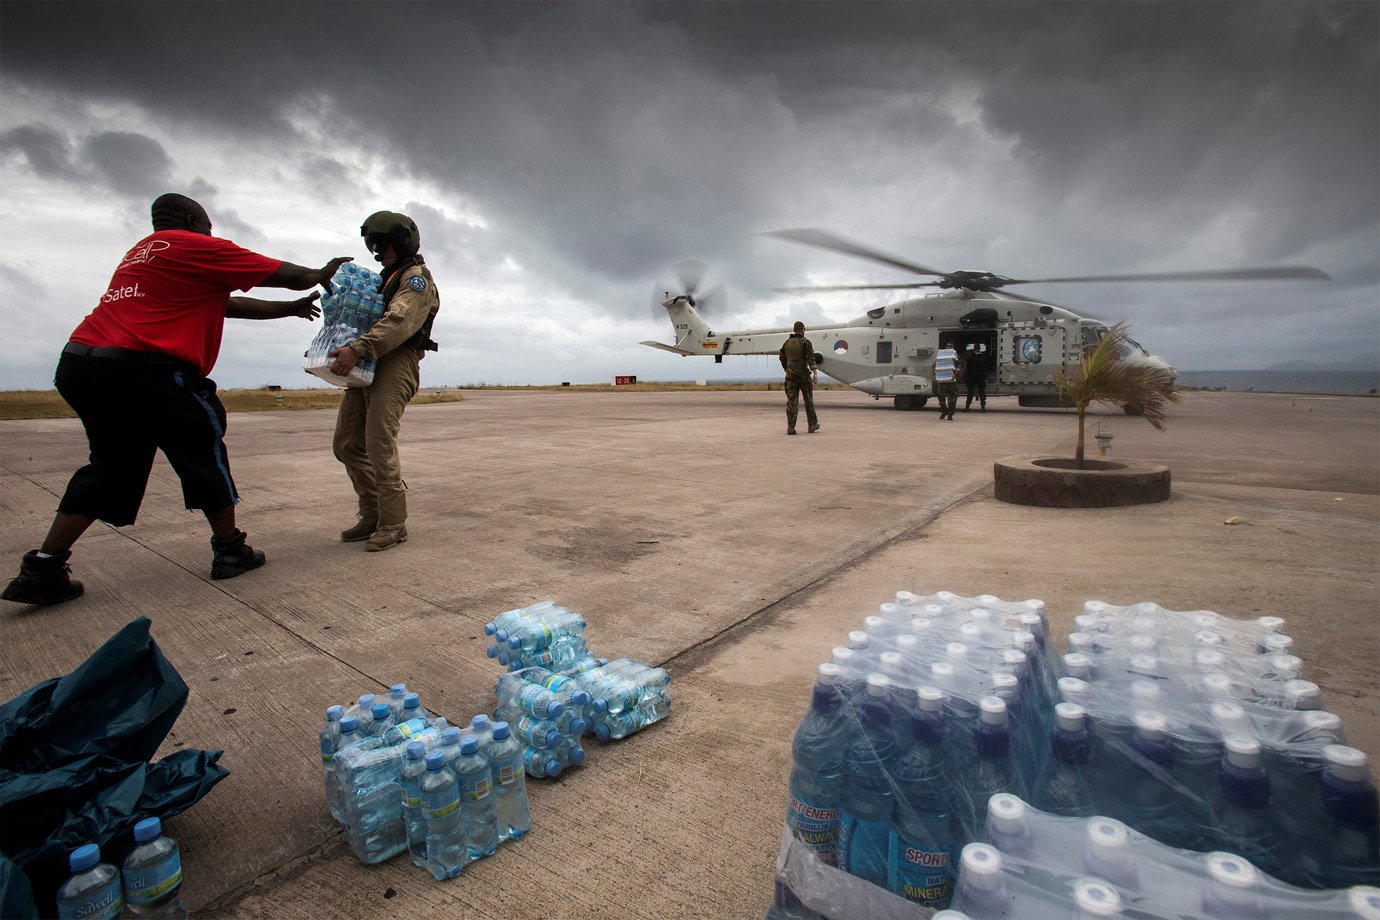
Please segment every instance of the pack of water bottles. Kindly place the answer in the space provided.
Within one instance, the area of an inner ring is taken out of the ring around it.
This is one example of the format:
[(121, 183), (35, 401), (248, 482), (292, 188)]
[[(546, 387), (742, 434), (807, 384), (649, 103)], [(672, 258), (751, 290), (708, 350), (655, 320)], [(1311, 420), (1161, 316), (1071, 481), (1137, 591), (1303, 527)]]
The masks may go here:
[(984, 840), (963, 847), (952, 916), (984, 920), (1033, 917), (1069, 917), (1084, 920), (1125, 917), (1153, 920), (1199, 917), (1262, 920), (1266, 918), (1380, 918), (1380, 888), (1362, 885), (1323, 891), (1294, 887), (1267, 875), (1242, 856), (1225, 850), (1203, 853), (1169, 847), (1112, 818), (1058, 816), (1037, 810), (1016, 796), (1004, 793), (992, 797)]
[(350, 706), (329, 706), (320, 736), (325, 796), (332, 814), (341, 824), (350, 848), (363, 863), (378, 863), (408, 850), (414, 863), (440, 880), (457, 876), (467, 862), (493, 854), (499, 842), (520, 839), (530, 827), (522, 744), (504, 721), (494, 722), (485, 714), (476, 715), (465, 729), (449, 725), (445, 718), (427, 713), (417, 694), (408, 692), (404, 684), (395, 684), (385, 698), (368, 693)]
[(153, 817), (140, 820), (133, 828), (134, 847), (125, 858), (119, 871), (112, 865), (101, 862), (100, 848), (92, 842), (71, 851), (68, 862), (71, 874), (57, 892), (57, 916), (62, 920), (105, 920), (121, 916), (122, 912), (134, 917), (157, 918), (187, 918), (187, 910), (182, 897), (183, 874), (179, 847), (173, 839), (163, 834), (160, 819)]
[(330, 281), (330, 292), (321, 298), (323, 326), (309, 346), (305, 356), (304, 370), (334, 385), (344, 387), (365, 387), (373, 382), (376, 365), (374, 359), (360, 359), (349, 374), (343, 377), (335, 374), (329, 369), (334, 360), (328, 357), (331, 351), (349, 344), (370, 329), (385, 313), (385, 304), (380, 293), (381, 277), (366, 268), (345, 262)]
[(583, 762), (586, 753), (579, 739), (619, 740), (666, 717), (671, 709), (670, 678), (666, 671), (625, 657), (610, 661), (590, 655), (586, 641), (586, 622), (580, 614), (549, 600), (502, 613), (484, 627), (491, 640), (486, 653), (510, 670), (494, 687), (499, 704), (496, 715), (509, 721), (526, 745), (525, 755), (528, 775), (538, 779), (557, 776), (566, 768)]
[(1284, 882), (1325, 887), (1380, 884), (1376, 839), (1376, 795), (1364, 754), (1344, 746), (1339, 719), (1321, 710), (1318, 689), (1308, 682), (1277, 617), (1241, 623), (1201, 611), (1178, 613), (1144, 604), (1122, 609), (1090, 601), (1057, 669), (1041, 602), (940, 594), (921, 599), (902, 591), (819, 667), (810, 707), (795, 736), (787, 818), (772, 916), (904, 916), (949, 906), (961, 847), (982, 840), (1003, 794), (1059, 815), (1116, 819), (1167, 845), (1202, 851), (1231, 851)]

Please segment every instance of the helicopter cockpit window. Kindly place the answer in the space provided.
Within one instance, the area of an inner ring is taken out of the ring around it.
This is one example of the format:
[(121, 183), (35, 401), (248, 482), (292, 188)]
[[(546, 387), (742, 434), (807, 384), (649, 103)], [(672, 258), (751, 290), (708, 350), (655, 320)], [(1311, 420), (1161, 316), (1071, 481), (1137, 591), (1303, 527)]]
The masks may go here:
[(866, 315), (873, 319), (881, 319), (885, 314), (885, 307), (880, 307), (872, 310), (868, 311)]

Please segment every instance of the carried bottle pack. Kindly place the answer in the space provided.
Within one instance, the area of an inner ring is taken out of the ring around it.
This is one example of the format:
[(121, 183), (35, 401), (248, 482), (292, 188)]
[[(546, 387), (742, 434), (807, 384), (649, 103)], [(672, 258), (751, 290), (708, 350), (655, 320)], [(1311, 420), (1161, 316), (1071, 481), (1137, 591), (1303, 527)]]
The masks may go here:
[(361, 359), (346, 377), (336, 375), (329, 369), (334, 360), (328, 357), (331, 351), (349, 344), (366, 332), (383, 316), (386, 308), (380, 293), (381, 277), (367, 269), (351, 263), (343, 263), (329, 283), (332, 290), (321, 298), (323, 326), (308, 347), (305, 356), (304, 370), (336, 386), (345, 387), (362, 387), (372, 385), (376, 366), (374, 359)]

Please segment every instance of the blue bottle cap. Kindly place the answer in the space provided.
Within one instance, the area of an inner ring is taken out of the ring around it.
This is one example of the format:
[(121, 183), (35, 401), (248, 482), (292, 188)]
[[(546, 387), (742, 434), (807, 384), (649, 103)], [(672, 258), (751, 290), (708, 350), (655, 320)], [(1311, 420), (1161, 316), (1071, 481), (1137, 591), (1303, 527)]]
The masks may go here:
[(395, 684), (390, 687), (390, 696), (397, 698), (402, 698), (407, 692), (406, 684), (401, 682)]
[(488, 658), (492, 659), (497, 657), (498, 653), (498, 646), (491, 644), (486, 647), (486, 654)]
[(545, 766), (545, 775), (548, 777), (557, 777), (561, 771), (562, 765), (554, 759), (547, 759)]
[(444, 755), (441, 751), (435, 750), (430, 752), (426, 756), (426, 766), (428, 771), (437, 771), (443, 768), (445, 761)]
[(452, 746), (460, 743), (461, 737), (460, 731), (457, 727), (449, 726), (442, 730), (440, 738), (442, 746)]
[(569, 762), (575, 765), (582, 764), (586, 756), (584, 749), (577, 744), (572, 746), (568, 756)]
[(509, 647), (514, 650), (520, 650), (522, 646), (520, 637), (516, 636), (510, 636), (508, 643)]
[(161, 820), (155, 816), (139, 821), (134, 827), (133, 832), (136, 842), (143, 843), (157, 839), (161, 834)]
[(374, 721), (383, 721), (388, 718), (391, 711), (387, 703), (380, 702), (373, 705), (371, 712)]
[(588, 693), (582, 690), (576, 690), (571, 694), (570, 699), (573, 704), (578, 705), (586, 705), (591, 701)]
[(72, 851), (69, 856), (69, 868), (74, 873), (83, 872), (98, 865), (100, 854), (99, 848), (96, 844), (88, 843)]
[(341, 718), (340, 723), (340, 728), (342, 735), (356, 731), (358, 725), (356, 717), (352, 715), (346, 715)]
[(555, 747), (559, 742), (561, 737), (559, 732), (555, 730), (550, 730), (546, 736), (546, 747)]
[(412, 741), (407, 745), (406, 752), (409, 760), (423, 760), (427, 754), (425, 743), (421, 741)]
[(364, 694), (359, 697), (358, 701), (358, 705), (361, 711), (368, 711), (373, 707), (376, 698), (374, 694)]
[(589, 726), (588, 722), (582, 718), (574, 718), (570, 724), (570, 731), (577, 737), (582, 735), (588, 730)]
[(495, 631), (494, 635), (497, 640), (502, 643), (506, 643), (509, 638), (509, 634), (506, 629), (502, 629), (500, 628)]
[(506, 651), (498, 651), (496, 657), (500, 664), (507, 666), (510, 671), (515, 669), (511, 664), (511, 660), (512, 660)]
[(510, 671), (522, 670), (525, 666), (522, 659), (514, 657), (511, 658), (508, 666)]
[(332, 705), (326, 709), (326, 721), (337, 722), (344, 716), (344, 707), (340, 705)]
[(491, 727), (491, 722), (490, 717), (486, 714), (481, 713), (473, 717), (471, 723), (471, 727), (478, 731), (488, 731)]
[(611, 731), (606, 724), (595, 724), (594, 731), (596, 739), (602, 741), (606, 740), (611, 736)]
[(494, 723), (493, 728), (493, 735), (494, 739), (500, 741), (510, 737), (510, 727), (508, 722), (504, 721), (499, 721)]
[(490, 636), (494, 635), (496, 631), (496, 627), (493, 622), (489, 622), (484, 625), (484, 630), (485, 634)]
[(560, 716), (565, 710), (564, 705), (558, 701), (557, 701), (550, 704), (548, 708), (547, 717), (554, 719)]
[(478, 752), (479, 746), (478, 738), (473, 735), (464, 735), (461, 740), (460, 745), (462, 754), (467, 755), (473, 754)]
[(408, 692), (404, 698), (404, 710), (419, 708), (420, 704), (420, 695), (414, 692)]

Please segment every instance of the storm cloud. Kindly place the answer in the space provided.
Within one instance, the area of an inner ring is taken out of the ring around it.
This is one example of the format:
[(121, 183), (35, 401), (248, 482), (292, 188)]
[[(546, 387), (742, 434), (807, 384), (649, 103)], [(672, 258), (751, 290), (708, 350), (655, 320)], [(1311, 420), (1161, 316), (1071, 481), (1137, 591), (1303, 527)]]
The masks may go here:
[[(1009, 3), (299, 4), (189, 3), (6, 3), (0, 7), (0, 175), (7, 185), (4, 243), (12, 269), (45, 285), (45, 309), (37, 314), (3, 287), (5, 326), (38, 351), (5, 370), (0, 386), (46, 386), (56, 349), (94, 303), (120, 254), (147, 229), (147, 200), (164, 190), (185, 191), (207, 204), (218, 234), (277, 257), (315, 265), (338, 253), (367, 258), (356, 234), (362, 216), (384, 207), (416, 218), (444, 302), (436, 336), (445, 347), (425, 364), (425, 383), (602, 381), (619, 372), (661, 379), (772, 374), (765, 358), (710, 365), (641, 348), (638, 339), (670, 337), (668, 323), (652, 321), (649, 293), (678, 259), (703, 259), (728, 286), (731, 306), (718, 328), (849, 318), (896, 297), (880, 292), (783, 296), (777, 285), (924, 281), (884, 267), (761, 237), (762, 230), (816, 225), (938, 269), (977, 268), (1030, 277), (1289, 264), (1316, 264), (1336, 282), (1040, 285), (1031, 295), (1133, 325), (1138, 339), (1182, 368), (1254, 368), (1297, 357), (1338, 361), (1337, 348), (1371, 349), (1380, 344), (1380, 11), (1374, 3)], [(297, 369), (309, 327), (289, 322), (229, 325), (217, 377), (224, 385), (307, 382)], [(36, 37), (62, 34), (62, 55)]]

